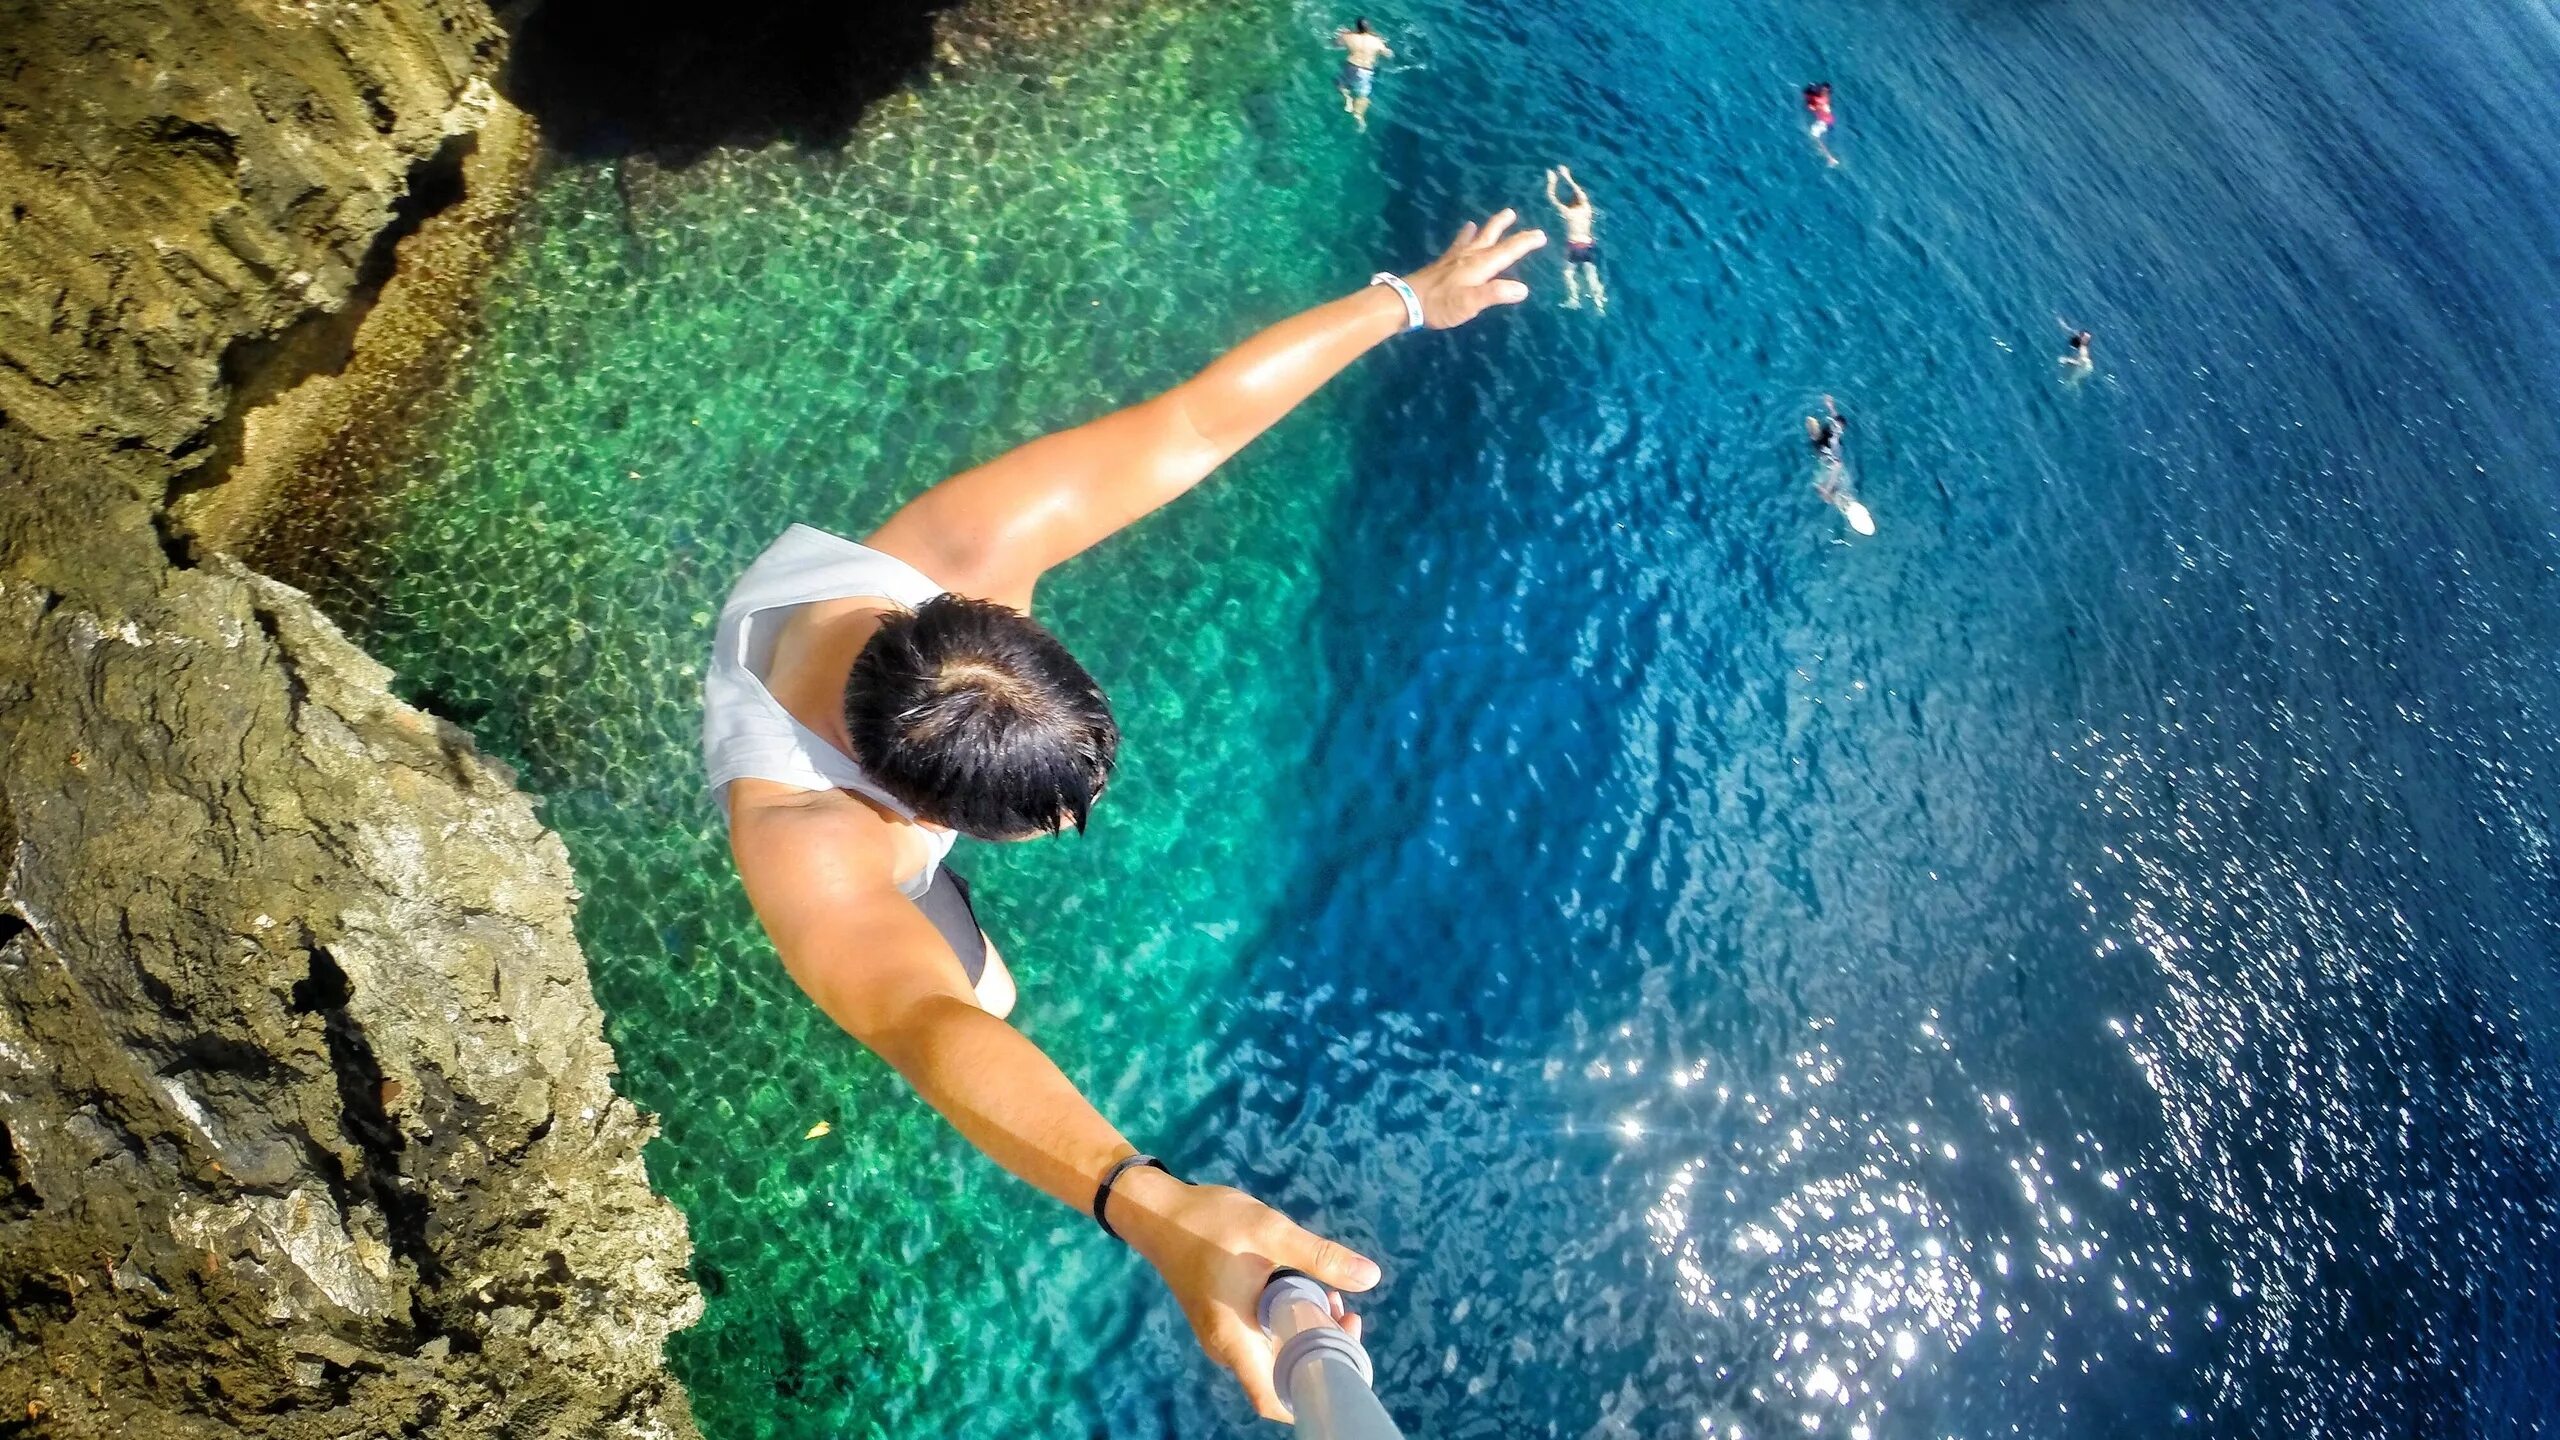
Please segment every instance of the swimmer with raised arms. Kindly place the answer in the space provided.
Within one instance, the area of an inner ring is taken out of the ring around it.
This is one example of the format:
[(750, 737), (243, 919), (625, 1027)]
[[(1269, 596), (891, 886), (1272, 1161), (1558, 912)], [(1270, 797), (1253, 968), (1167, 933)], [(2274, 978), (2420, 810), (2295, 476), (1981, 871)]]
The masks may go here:
[[(1569, 167), (1558, 166), (1546, 172), (1546, 196), (1563, 221), (1566, 236), (1565, 273), (1567, 284), (1566, 308), (1580, 308), (1581, 281), (1587, 278), (1596, 311), (1605, 315), (1607, 298), (1597, 261), (1596, 209), (1588, 195), (1571, 174)], [(1559, 179), (1572, 189), (1573, 197), (1569, 204), (1557, 192)]]

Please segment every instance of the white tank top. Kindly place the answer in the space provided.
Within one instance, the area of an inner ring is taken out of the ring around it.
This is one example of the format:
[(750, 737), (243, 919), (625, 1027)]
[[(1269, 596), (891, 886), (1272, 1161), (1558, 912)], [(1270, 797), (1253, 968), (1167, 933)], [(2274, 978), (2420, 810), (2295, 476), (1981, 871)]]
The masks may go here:
[(913, 609), (945, 590), (902, 560), (806, 525), (793, 525), (750, 565), (723, 605), (716, 627), (712, 658), (704, 680), (703, 754), (711, 789), (726, 811), (727, 785), (738, 778), (757, 778), (811, 791), (843, 789), (863, 795), (917, 826), (932, 844), (932, 855), (919, 874), (899, 883), (910, 899), (922, 898), (957, 834), (922, 822), (869, 778), (851, 757), (791, 715), (766, 687), (775, 642), (792, 609), (815, 602), (856, 597), (879, 597)]

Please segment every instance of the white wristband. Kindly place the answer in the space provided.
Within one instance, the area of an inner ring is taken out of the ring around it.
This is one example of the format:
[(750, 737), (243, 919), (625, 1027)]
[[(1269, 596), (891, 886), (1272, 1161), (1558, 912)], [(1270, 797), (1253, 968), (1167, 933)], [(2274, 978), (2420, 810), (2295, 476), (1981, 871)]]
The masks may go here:
[(1401, 298), (1406, 314), (1406, 331), (1422, 328), (1425, 323), (1423, 307), (1416, 293), (1407, 281), (1391, 273), (1381, 272), (1371, 278), (1370, 285), (1385, 285), (1391, 287)]

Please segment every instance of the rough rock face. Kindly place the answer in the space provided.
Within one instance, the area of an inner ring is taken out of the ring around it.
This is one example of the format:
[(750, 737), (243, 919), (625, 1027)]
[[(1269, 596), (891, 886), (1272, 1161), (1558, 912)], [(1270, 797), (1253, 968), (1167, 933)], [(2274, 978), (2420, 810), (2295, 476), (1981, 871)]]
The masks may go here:
[(570, 925), (568, 860), (505, 774), (458, 732), (387, 697), (384, 675), (293, 591), (168, 539), (166, 505), (226, 404), (225, 354), (350, 299), (414, 166), (485, 117), (501, 35), (478, 0), (0, 0), (0, 1436), (687, 1436), (694, 1430), (681, 1392), (660, 1368), (663, 1338), (698, 1314), (681, 1216), (648, 1190), (640, 1159), (650, 1122), (611, 1093), (612, 1060)]
[(343, 307), (416, 162), (473, 124), (493, 96), (482, 75), (494, 66), (504, 36), (480, 0), (195, 0), (0, 0), (0, 308), (0, 413), (41, 438), (80, 436), (171, 451), (200, 438), (224, 399), (220, 359), (238, 337), (274, 335), (309, 312)]

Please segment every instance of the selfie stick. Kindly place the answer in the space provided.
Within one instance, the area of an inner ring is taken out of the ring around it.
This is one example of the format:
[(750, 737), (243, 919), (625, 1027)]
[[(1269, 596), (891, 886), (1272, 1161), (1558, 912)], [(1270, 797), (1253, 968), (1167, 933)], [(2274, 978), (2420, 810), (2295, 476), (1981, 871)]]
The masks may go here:
[(1286, 1267), (1274, 1271), (1259, 1300), (1260, 1325), (1278, 1342), (1272, 1380), (1280, 1400), (1294, 1412), (1297, 1433), (1312, 1440), (1404, 1440), (1401, 1433), (1372, 1392), (1372, 1365), (1364, 1348), (1335, 1322), (1327, 1290), (1306, 1274)]

